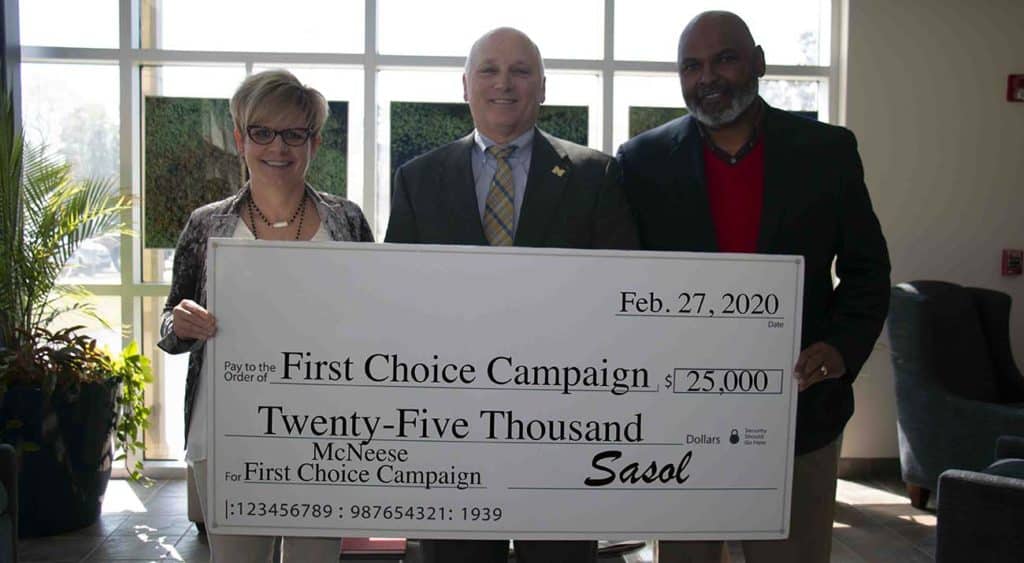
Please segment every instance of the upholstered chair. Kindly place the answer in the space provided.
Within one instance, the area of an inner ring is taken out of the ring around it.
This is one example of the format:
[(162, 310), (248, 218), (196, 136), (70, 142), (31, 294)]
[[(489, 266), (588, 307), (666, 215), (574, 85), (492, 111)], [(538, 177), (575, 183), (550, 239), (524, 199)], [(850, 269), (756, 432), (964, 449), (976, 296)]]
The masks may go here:
[(930, 493), (936, 489), (939, 476), (946, 469), (982, 470), (994, 461), (992, 445), (1000, 435), (1024, 436), (1024, 380), (1013, 359), (1009, 337), (1010, 297), (1002, 292), (935, 281), (915, 281), (892, 287), (888, 325), (895, 379), (901, 472), (913, 505), (924, 509)]
[(949, 563), (981, 561), (988, 563), (1018, 563), (1024, 560), (1024, 437), (1001, 437), (997, 444), (994, 463), (980, 472), (953, 469), (943, 472), (939, 479), (936, 557), (937, 563)]

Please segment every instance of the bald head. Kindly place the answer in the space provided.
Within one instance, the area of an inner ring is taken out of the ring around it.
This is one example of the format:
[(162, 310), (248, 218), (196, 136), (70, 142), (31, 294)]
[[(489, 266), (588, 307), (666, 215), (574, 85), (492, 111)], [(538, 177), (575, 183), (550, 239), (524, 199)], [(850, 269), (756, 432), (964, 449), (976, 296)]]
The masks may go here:
[(511, 28), (498, 28), (487, 33), (475, 42), (468, 56), (463, 76), (464, 98), (469, 104), (475, 127), (479, 133), (500, 144), (509, 142), (533, 128), (538, 117), (540, 104), (545, 100), (545, 84), (543, 64), (538, 47), (521, 31)]
[(464, 68), (464, 72), (467, 72), (478, 62), (480, 53), (486, 43), (498, 41), (519, 41), (523, 43), (533, 55), (536, 64), (543, 75), (543, 61), (538, 47), (526, 34), (516, 28), (508, 27), (500, 27), (487, 32), (474, 42), (466, 59)]
[(688, 109), (700, 122), (711, 128), (719, 128), (733, 125), (758, 98), (758, 81), (765, 73), (764, 53), (760, 47), (756, 46), (748, 27), (736, 14), (722, 11), (703, 12), (691, 20), (680, 35), (677, 59), (682, 93)]
[(686, 25), (680, 36), (677, 54), (677, 63), (681, 64), (685, 54), (689, 54), (695, 47), (706, 44), (712, 41), (719, 44), (725, 44), (737, 49), (741, 49), (752, 54), (756, 48), (754, 40), (747, 24), (736, 14), (726, 11), (707, 11), (697, 15)]

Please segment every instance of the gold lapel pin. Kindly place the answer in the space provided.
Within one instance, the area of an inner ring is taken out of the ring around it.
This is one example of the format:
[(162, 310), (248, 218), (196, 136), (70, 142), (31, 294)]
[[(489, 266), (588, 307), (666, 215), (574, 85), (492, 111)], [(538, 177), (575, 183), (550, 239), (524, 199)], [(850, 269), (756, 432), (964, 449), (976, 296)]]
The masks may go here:
[(552, 173), (561, 178), (566, 172), (566, 170), (557, 165), (551, 170)]

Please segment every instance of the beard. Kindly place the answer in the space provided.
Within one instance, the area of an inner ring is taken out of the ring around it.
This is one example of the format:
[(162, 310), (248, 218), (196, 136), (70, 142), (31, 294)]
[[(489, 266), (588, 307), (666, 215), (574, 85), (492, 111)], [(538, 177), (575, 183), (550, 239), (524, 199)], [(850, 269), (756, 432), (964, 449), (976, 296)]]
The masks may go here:
[[(730, 104), (726, 107), (715, 112), (704, 111), (697, 99), (703, 96), (706, 92), (697, 92), (695, 96), (683, 96), (689, 110), (699, 122), (708, 127), (715, 128), (721, 127), (732, 123), (746, 111), (758, 96), (758, 79), (754, 76), (750, 81), (740, 87), (732, 90), (730, 98)], [(705, 90), (728, 92), (729, 88), (709, 88)]]

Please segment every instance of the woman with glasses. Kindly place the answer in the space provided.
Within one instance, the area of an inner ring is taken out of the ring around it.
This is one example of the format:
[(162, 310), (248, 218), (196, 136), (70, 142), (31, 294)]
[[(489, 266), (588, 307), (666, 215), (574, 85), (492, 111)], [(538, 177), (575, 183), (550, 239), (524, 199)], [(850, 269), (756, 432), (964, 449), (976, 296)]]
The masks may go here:
[[(163, 312), (159, 347), (170, 354), (190, 352), (185, 402), (186, 458), (193, 471), (204, 515), (208, 514), (206, 503), (206, 465), (208, 457), (206, 392), (200, 378), (206, 340), (216, 335), (216, 320), (205, 308), (205, 257), (209, 237), (230, 237), (242, 239), (374, 241), (369, 226), (359, 207), (343, 198), (316, 190), (304, 181), (309, 165), (321, 143), (320, 132), (326, 121), (329, 108), (325, 99), (317, 90), (303, 85), (291, 74), (280, 69), (251, 75), (237, 89), (230, 103), (236, 145), (246, 164), (249, 180), (237, 194), (193, 211), (180, 237), (175, 254), (170, 292)], [(211, 561), (270, 562), (274, 552), (274, 537), (209, 534)], [(339, 539), (285, 537), (281, 547), (285, 561), (338, 561)]]

